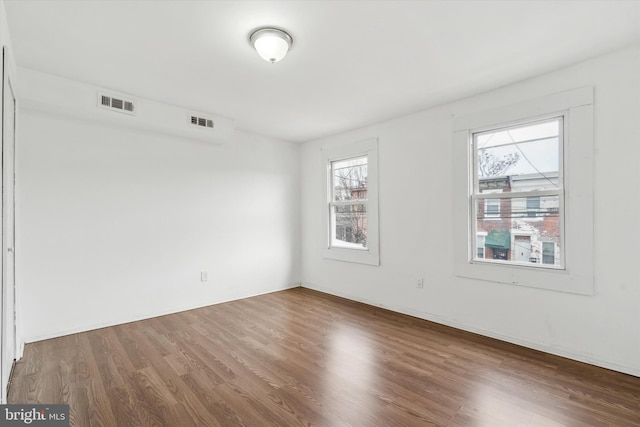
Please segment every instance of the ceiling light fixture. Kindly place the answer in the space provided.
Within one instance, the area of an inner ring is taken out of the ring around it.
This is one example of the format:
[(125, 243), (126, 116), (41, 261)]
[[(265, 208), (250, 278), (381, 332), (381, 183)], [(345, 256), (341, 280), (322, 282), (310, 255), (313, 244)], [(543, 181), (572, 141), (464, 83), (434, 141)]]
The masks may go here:
[(294, 42), (292, 38), (287, 32), (276, 28), (269, 27), (265, 28), (261, 28), (250, 34), (250, 43), (262, 58), (272, 63), (278, 62), (284, 58)]

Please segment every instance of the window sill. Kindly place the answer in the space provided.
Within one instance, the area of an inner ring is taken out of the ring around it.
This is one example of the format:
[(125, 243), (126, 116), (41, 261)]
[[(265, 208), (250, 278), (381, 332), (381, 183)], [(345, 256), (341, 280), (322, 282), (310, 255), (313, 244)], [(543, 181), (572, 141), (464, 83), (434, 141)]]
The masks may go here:
[(373, 253), (367, 249), (351, 249), (332, 247), (324, 250), (323, 258), (332, 260), (357, 263), (377, 266), (380, 264), (378, 255)]
[(474, 259), (469, 263), (474, 264), (495, 265), (502, 266), (513, 267), (529, 269), (537, 270), (538, 269), (546, 269), (550, 271), (563, 271), (566, 269), (562, 266), (558, 266), (551, 264), (536, 263), (530, 262), (520, 262), (500, 260), (488, 259)]
[(497, 283), (528, 287), (584, 295), (594, 295), (593, 282), (593, 276), (582, 276), (560, 268), (538, 267), (516, 264), (518, 265), (487, 262), (467, 262), (454, 264), (455, 276)]

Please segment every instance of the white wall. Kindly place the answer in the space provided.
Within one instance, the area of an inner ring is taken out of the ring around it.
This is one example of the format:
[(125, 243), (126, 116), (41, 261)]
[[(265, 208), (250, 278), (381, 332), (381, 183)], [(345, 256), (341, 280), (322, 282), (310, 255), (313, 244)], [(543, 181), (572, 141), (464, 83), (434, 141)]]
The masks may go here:
[[(233, 140), (223, 145), (217, 145), (46, 113), (23, 108), (20, 112), (17, 170), (17, 275), (21, 290), (20, 317), (23, 337), (27, 342), (107, 325), (115, 324), (291, 287), (299, 283), (299, 146), (238, 131)], [(21, 70), (22, 86), (36, 85), (37, 73)], [(208, 271), (208, 282), (200, 283), (201, 270)]]
[[(282, 289), (297, 283), (301, 276), (306, 286), (640, 376), (640, 275), (637, 268), (640, 165), (640, 50), (634, 49), (603, 57), (485, 94), (326, 139), (299, 146), (237, 131), (232, 142), (219, 146), (27, 110), (20, 110), (17, 175), (17, 269), (22, 337), (30, 341)], [(451, 235), (452, 117), (587, 85), (595, 86), (595, 296), (586, 296), (458, 278), (453, 275)], [(370, 137), (379, 137), (380, 267), (322, 259), (323, 235), (321, 146), (354, 142)], [(199, 271), (209, 271), (209, 282), (200, 283)], [(419, 277), (425, 277), (425, 289), (414, 286)]]
[[(494, 91), (377, 125), (305, 144), (302, 150), (302, 274), (304, 286), (327, 292), (520, 344), (640, 376), (640, 275), (638, 271), (639, 242), (640, 182), (640, 49), (636, 48), (596, 59)], [(587, 296), (460, 278), (453, 275), (451, 167), (457, 159), (452, 159), (452, 117), (511, 104), (587, 85), (594, 85), (595, 173), (595, 296)], [(321, 259), (324, 240), (321, 146), (348, 143), (371, 137), (379, 137), (380, 267)], [(416, 289), (416, 281), (424, 275), (424, 289)]]

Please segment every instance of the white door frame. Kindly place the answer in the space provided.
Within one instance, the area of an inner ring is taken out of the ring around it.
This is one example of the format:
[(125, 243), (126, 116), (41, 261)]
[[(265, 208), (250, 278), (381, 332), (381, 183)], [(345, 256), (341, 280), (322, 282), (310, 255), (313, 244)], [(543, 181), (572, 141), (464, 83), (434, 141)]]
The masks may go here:
[[(0, 326), (2, 334), (0, 354), (0, 369), (1, 389), (0, 400), (5, 404), (7, 397), (7, 390), (12, 370), (17, 354), (16, 296), (15, 277), (15, 146), (16, 102), (13, 73), (8, 65), (10, 60), (10, 53), (5, 45), (2, 51), (2, 69), (3, 73), (2, 94), (2, 170), (1, 174), (2, 194), (2, 252), (0, 259), (2, 264), (1, 277), (2, 284)], [(7, 111), (8, 106), (11, 110)]]

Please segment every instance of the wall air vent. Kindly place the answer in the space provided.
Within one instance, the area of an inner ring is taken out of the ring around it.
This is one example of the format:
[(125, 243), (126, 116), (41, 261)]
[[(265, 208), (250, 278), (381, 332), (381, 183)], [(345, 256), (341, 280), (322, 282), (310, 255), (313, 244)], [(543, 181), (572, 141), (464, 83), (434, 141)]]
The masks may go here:
[(127, 114), (134, 115), (136, 112), (135, 101), (132, 100), (118, 95), (107, 94), (98, 92), (98, 106), (102, 108)]
[(189, 120), (189, 122), (191, 125), (205, 128), (209, 128), (213, 129), (214, 127), (214, 123), (213, 119), (204, 117), (190, 113), (188, 116)]

